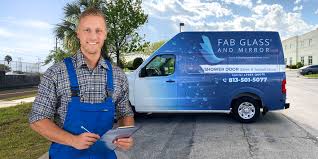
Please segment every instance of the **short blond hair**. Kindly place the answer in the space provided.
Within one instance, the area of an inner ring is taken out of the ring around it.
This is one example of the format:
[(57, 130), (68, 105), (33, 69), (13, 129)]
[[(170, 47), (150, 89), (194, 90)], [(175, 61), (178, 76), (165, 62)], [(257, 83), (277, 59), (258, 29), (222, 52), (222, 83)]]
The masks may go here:
[(92, 7), (91, 8), (87, 8), (84, 12), (82, 12), (79, 18), (78, 24), (79, 22), (80, 24), (81, 19), (82, 19), (88, 16), (99, 16), (103, 18), (105, 23), (105, 27), (107, 31), (107, 23), (105, 15), (102, 11), (96, 8)]

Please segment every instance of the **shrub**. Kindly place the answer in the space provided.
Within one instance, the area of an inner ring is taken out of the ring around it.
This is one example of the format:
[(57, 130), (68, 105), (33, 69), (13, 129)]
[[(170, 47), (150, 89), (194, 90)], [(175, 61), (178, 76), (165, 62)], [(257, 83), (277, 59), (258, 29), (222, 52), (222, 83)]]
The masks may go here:
[(300, 68), (304, 66), (303, 63), (299, 62), (297, 62), (296, 67), (296, 68)]
[(126, 69), (130, 70), (134, 70), (133, 67), (133, 61), (129, 61), (129, 63), (128, 61), (125, 67)]
[(291, 65), (290, 68), (293, 69), (297, 69), (297, 66), (295, 65)]
[(10, 67), (3, 64), (0, 64), (0, 71), (9, 72), (11, 71), (11, 68)]
[(132, 66), (134, 70), (138, 68), (143, 62), (143, 59), (140, 57), (136, 58), (133, 60), (133, 65)]

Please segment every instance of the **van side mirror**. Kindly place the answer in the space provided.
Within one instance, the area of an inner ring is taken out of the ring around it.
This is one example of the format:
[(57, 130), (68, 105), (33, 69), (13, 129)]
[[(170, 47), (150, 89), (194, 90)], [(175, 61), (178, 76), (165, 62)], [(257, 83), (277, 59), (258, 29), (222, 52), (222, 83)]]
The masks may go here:
[(143, 67), (140, 71), (139, 77), (146, 77), (147, 76), (146, 67)]

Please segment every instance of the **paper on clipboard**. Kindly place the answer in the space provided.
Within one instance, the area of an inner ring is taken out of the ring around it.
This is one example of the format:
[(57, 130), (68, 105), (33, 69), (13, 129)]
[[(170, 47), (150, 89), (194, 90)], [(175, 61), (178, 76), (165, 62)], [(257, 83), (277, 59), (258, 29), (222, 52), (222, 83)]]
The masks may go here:
[(101, 140), (104, 142), (109, 149), (113, 150), (117, 147), (113, 144), (113, 141), (119, 138), (126, 138), (132, 136), (139, 128), (140, 130), (140, 126), (127, 126), (125, 127), (119, 127), (115, 129), (112, 129), (106, 132), (100, 139)]

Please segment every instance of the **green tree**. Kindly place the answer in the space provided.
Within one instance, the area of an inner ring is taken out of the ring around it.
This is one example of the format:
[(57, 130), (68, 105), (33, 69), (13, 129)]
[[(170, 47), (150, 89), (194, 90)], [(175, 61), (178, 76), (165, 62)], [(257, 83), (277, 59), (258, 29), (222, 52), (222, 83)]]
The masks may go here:
[(148, 16), (143, 11), (141, 6), (142, 0), (111, 0), (107, 5), (106, 11), (106, 15), (108, 23), (110, 30), (108, 34), (108, 40), (106, 40), (106, 51), (112, 53), (116, 53), (117, 63), (120, 67), (120, 53), (126, 53), (142, 51), (144, 47), (148, 45), (148, 43), (144, 41), (142, 37), (136, 32), (139, 27), (147, 22)]
[(4, 59), (8, 64), (12, 61), (12, 57), (10, 55), (6, 55)]
[(47, 56), (45, 61), (44, 62), (45, 65), (51, 62), (56, 63), (62, 61), (64, 58), (72, 56), (71, 55), (71, 53), (68, 53), (64, 51), (60, 48), (58, 46), (57, 50), (51, 50), (49, 55)]
[(120, 61), (121, 54), (132, 52), (141, 51), (149, 44), (142, 39), (145, 37), (141, 37), (137, 32), (137, 29), (141, 26), (147, 22), (148, 16), (144, 12), (141, 7), (141, 0), (78, 0), (74, 2), (66, 4), (64, 8), (64, 18), (62, 23), (58, 24), (55, 30), (55, 33), (58, 39), (62, 41), (65, 51), (71, 53), (75, 53), (80, 47), (79, 42), (76, 35), (76, 27), (79, 21), (79, 17), (82, 11), (90, 7), (94, 7), (101, 10), (105, 14), (107, 21), (108, 33), (107, 38), (104, 44), (103, 48), (104, 52), (103, 56), (108, 57), (115, 55), (118, 66), (122, 66)]
[(0, 71), (9, 72), (11, 71), (11, 68), (10, 67), (3, 64), (0, 64)]
[(143, 54), (148, 55), (152, 54), (152, 53), (161, 47), (166, 41), (164, 40), (163, 40), (156, 42), (152, 43), (148, 46), (145, 48), (144, 47)]

